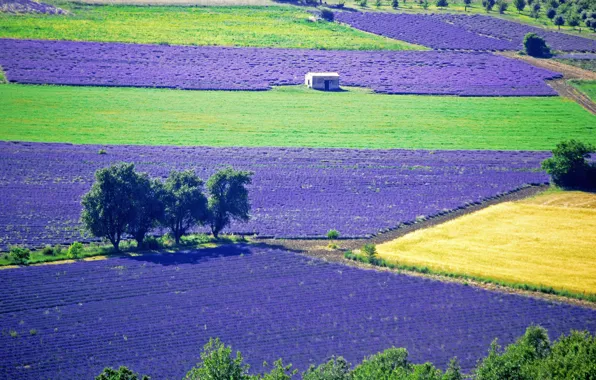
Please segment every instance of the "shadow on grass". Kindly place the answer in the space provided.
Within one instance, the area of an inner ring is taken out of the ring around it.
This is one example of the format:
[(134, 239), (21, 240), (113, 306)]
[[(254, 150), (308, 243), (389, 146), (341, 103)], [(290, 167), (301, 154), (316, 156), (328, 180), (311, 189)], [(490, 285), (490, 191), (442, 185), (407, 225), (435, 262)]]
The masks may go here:
[(254, 254), (253, 249), (260, 249), (277, 250), (280, 254), (292, 252), (293, 253), (299, 253), (299, 251), (289, 250), (281, 245), (277, 245), (261, 243), (252, 244), (250, 243), (236, 243), (232, 244), (225, 244), (220, 246), (207, 248), (190, 248), (186, 250), (183, 249), (175, 252), (169, 252), (166, 250), (161, 251), (145, 252), (122, 256), (122, 258), (128, 259), (140, 262), (144, 262), (166, 266), (186, 264), (201, 264), (213, 259), (238, 256), (246, 256)]

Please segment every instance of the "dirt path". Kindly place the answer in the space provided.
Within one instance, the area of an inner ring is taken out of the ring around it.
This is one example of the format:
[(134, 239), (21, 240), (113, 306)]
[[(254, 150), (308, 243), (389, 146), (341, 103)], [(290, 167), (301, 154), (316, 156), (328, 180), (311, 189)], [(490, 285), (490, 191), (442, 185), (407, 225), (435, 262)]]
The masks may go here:
[(510, 58), (519, 59), (536, 66), (563, 74), (563, 78), (548, 81), (547, 84), (551, 87), (561, 96), (573, 100), (593, 114), (596, 114), (596, 105), (591, 99), (568, 83), (568, 80), (574, 79), (589, 80), (596, 80), (596, 73), (594, 72), (548, 59), (541, 59), (528, 56), (522, 56), (515, 52), (500, 52), (499, 54)]

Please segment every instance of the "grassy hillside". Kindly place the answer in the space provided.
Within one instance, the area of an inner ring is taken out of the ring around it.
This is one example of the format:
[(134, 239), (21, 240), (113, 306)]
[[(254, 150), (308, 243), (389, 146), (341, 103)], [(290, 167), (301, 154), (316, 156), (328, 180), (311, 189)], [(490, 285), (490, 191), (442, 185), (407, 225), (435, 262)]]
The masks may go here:
[(547, 194), (526, 202), (510, 202), (497, 205), (428, 229), (419, 230), (393, 241), (378, 246), (379, 256), (402, 264), (421, 265), (437, 270), (536, 286), (542, 285), (576, 293), (596, 293), (596, 194), (575, 192), (568, 194)]
[(298, 87), (279, 88), (264, 92), (187, 91), (127, 88), (31, 86), (9, 84), (0, 86), (0, 106), (2, 113), (0, 124), (0, 139), (45, 142), (170, 145), (243, 146), (300, 146), (323, 147), (530, 150), (550, 150), (563, 139), (574, 138), (596, 144), (596, 117), (572, 101), (556, 97), (538, 98), (470, 98), (427, 96), (404, 96), (371, 94), (363, 89), (340, 93), (325, 93)]
[(15, 15), (0, 14), (0, 38), (35, 39), (141, 43), (158, 44), (238, 46), (358, 50), (402, 50), (423, 49), (406, 43), (367, 33), (334, 23), (309, 21), (310, 14), (301, 9), (292, 7), (212, 7), (208, 8), (186, 7), (150, 7), (70, 5), (61, 3), (60, 6), (70, 10), (74, 14), (65, 16), (45, 15)]

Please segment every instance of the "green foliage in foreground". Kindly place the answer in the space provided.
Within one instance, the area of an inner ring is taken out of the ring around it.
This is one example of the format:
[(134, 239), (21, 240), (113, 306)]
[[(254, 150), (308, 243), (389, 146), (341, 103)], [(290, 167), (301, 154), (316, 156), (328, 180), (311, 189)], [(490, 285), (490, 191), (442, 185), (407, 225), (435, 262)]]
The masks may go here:
[(95, 378), (95, 380), (148, 380), (151, 379), (147, 376), (143, 376), (141, 377), (136, 373), (128, 369), (127, 367), (122, 366), (117, 370), (110, 367), (104, 369), (100, 375)]
[(70, 10), (73, 14), (64, 16), (31, 14), (14, 16), (0, 13), (0, 38), (65, 40), (165, 44), (211, 46), (239, 46), (349, 50), (420, 50), (425, 48), (367, 33), (342, 25), (325, 21), (313, 22), (309, 20), (312, 15), (303, 10), (293, 7), (150, 7), (124, 6), (97, 6), (63, 3), (59, 6)]
[[(571, 85), (578, 89), (582, 92), (586, 94), (593, 102), (596, 102), (596, 81), (578, 80), (569, 81)], [(596, 60), (594, 60), (593, 63), (594, 66), (590, 69), (593, 71), (596, 71)]]
[[(503, 350), (494, 339), (487, 356), (478, 362), (476, 367), (470, 375), (477, 380), (495, 380), (510, 379), (527, 380), (550, 379), (593, 379), (596, 368), (596, 338), (586, 331), (573, 331), (567, 336), (563, 335), (558, 340), (551, 342), (545, 329), (539, 326), (529, 326), (523, 336)], [(301, 375), (304, 380), (462, 380), (463, 376), (456, 358), (452, 359), (444, 373), (431, 363), (415, 364), (410, 362), (407, 349), (394, 347), (366, 358), (352, 370), (347, 361), (341, 357), (333, 357), (327, 362), (316, 367), (312, 366)], [(298, 372), (291, 369), (291, 365), (284, 366), (281, 360), (276, 361), (273, 369), (270, 373), (259, 375), (249, 375), (249, 365), (245, 363), (240, 351), (233, 355), (231, 346), (225, 346), (219, 339), (210, 339), (203, 349), (200, 362), (188, 372), (184, 380), (291, 380)]]
[(468, 275), (463, 273), (449, 272), (431, 269), (425, 266), (408, 265), (390, 262), (382, 258), (374, 257), (371, 260), (366, 254), (357, 254), (351, 251), (347, 251), (343, 253), (345, 259), (399, 271), (404, 271), (436, 275), (463, 280), (469, 280), (484, 283), (494, 284), (519, 290), (550, 294), (592, 302), (596, 302), (596, 294), (588, 293), (577, 293), (545, 286), (538, 286), (522, 283), (518, 283), (499, 280), (492, 278)]
[(572, 101), (557, 97), (473, 98), (430, 96), (406, 96), (371, 94), (363, 90), (329, 93), (304, 89), (300, 86), (279, 88), (263, 92), (192, 91), (127, 88), (32, 86), (8, 84), (0, 86), (0, 140), (12, 141), (61, 142), (84, 144), (192, 145), (209, 146), (286, 146), (363, 148), (454, 149), (549, 150), (562, 140), (572, 138), (596, 145), (596, 117)]

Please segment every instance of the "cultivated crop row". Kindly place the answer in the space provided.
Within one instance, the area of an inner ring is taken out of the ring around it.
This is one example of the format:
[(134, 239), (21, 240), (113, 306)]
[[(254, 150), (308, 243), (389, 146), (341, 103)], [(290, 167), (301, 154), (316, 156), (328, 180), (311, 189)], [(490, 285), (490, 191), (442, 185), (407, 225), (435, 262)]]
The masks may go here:
[(431, 361), (443, 368), (452, 356), (458, 357), (464, 369), (473, 367), (477, 359), (485, 355), (492, 339), (498, 337), (503, 344), (511, 342), (533, 323), (547, 327), (553, 338), (572, 329), (596, 330), (596, 311), (588, 309), (480, 290), (465, 286), (394, 274), (360, 270), (310, 259), (283, 251), (242, 246), (220, 248), (172, 255), (162, 254), (62, 265), (4, 270), (0, 279), (0, 287), (5, 290), (0, 305), (0, 324), (3, 330), (0, 339), (0, 377), (26, 379), (55, 378), (72, 379), (91, 378), (105, 366), (126, 365), (160, 379), (179, 379), (197, 362), (201, 346), (211, 337), (218, 337), (242, 352), (257, 373), (263, 361), (273, 362), (278, 356), (302, 370), (335, 354), (341, 354), (354, 364), (365, 356), (393, 346), (407, 347), (414, 362)]
[(273, 86), (303, 84), (305, 73), (313, 71), (339, 72), (342, 86), (368, 87), (380, 93), (397, 94), (424, 94), (478, 96), (535, 96), (556, 95), (553, 89), (546, 85), (545, 80), (560, 77), (557, 73), (534, 67), (521, 61), (484, 53), (417, 51), (399, 52), (377, 51), (326, 51), (283, 49), (169, 46), (55, 41), (28, 41), (0, 39), (0, 65), (4, 68), (8, 81), (35, 84), (154, 87), (205, 90), (266, 90)]
[(544, 38), (552, 49), (566, 51), (596, 51), (596, 40), (589, 39), (551, 31), (493, 17), (480, 15), (436, 14), (397, 14), (362, 12), (362, 13), (340, 12), (335, 15), (336, 20), (361, 30), (412, 43), (427, 46), (435, 49), (497, 51), (522, 49), (522, 44), (525, 34), (532, 32)]
[[(362, 237), (409, 222), (484, 200), (529, 184), (543, 183), (549, 179), (540, 169), (540, 162), (549, 154), (540, 152), (368, 150), (287, 148), (239, 148), (111, 146), (0, 142), (0, 200), (0, 245), (23, 244), (31, 246), (71, 242), (81, 238), (78, 228), (81, 209), (80, 198), (91, 187), (94, 171), (117, 162), (135, 162), (137, 170), (165, 179), (171, 170), (193, 169), (203, 180), (225, 165), (255, 172), (251, 189), (252, 217), (250, 223), (233, 225), (229, 231), (280, 237), (301, 237), (324, 236), (329, 229), (337, 229), (343, 237)], [(103, 147), (107, 154), (98, 153)]]
[(0, 0), (0, 12), (21, 14), (24, 13), (56, 14), (67, 14), (68, 12), (64, 10), (45, 3), (29, 0)]

